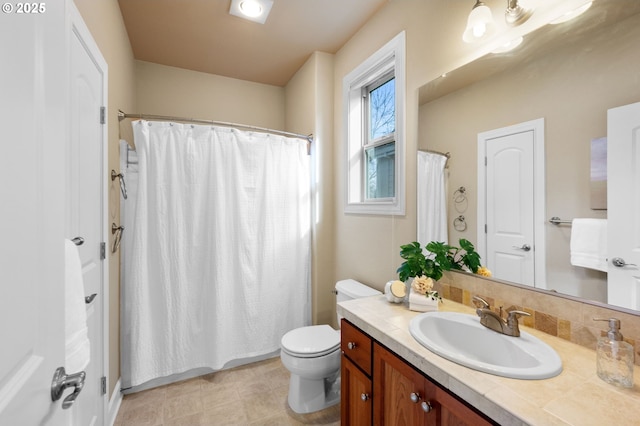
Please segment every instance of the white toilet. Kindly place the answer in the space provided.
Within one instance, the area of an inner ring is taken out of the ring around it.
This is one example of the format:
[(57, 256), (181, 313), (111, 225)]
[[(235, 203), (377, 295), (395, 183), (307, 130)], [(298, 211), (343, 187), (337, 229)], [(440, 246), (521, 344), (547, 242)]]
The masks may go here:
[[(283, 364), (291, 373), (288, 397), (288, 404), (294, 412), (302, 414), (321, 410), (336, 404), (340, 401), (340, 331), (334, 329), (328, 325), (318, 325), (298, 328), (288, 332), (281, 338), (281, 359)], [(382, 294), (382, 293), (354, 280), (348, 279), (336, 283), (336, 302)], [(338, 314), (338, 326), (342, 317)]]

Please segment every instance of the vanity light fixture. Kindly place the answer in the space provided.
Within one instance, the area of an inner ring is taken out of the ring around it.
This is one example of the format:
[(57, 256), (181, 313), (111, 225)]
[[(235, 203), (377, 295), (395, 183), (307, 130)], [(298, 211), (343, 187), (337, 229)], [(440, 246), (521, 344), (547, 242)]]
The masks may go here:
[(491, 52), (495, 54), (496, 54), (508, 52), (514, 49), (520, 45), (523, 41), (523, 37), (518, 37), (498, 47)]
[(463, 35), (463, 41), (469, 43), (485, 39), (492, 35), (495, 29), (495, 26), (491, 10), (481, 0), (477, 0), (469, 15), (467, 25)]
[(533, 10), (524, 8), (518, 4), (518, 0), (507, 0), (507, 7), (505, 11), (505, 21), (509, 26), (513, 27), (518, 26), (527, 21), (531, 17)]
[(558, 24), (566, 22), (573, 19), (577, 17), (588, 10), (592, 6), (592, 1), (585, 2), (585, 4), (565, 13), (554, 20), (550, 21), (550, 24)]
[(264, 24), (271, 9), (273, 4), (273, 0), (231, 0), (231, 5), (229, 11), (230, 14), (238, 17), (262, 24)]

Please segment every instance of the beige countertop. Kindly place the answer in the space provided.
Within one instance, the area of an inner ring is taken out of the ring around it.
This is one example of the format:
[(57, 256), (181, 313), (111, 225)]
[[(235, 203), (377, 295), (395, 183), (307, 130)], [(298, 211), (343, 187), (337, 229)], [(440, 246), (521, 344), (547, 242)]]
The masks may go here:
[[(388, 303), (384, 296), (372, 296), (338, 303), (338, 313), (421, 371), (502, 425), (572, 425), (577, 426), (598, 425), (640, 425), (640, 370), (635, 368), (634, 388), (626, 389), (607, 384), (596, 376), (596, 355), (594, 351), (522, 325), (521, 329), (551, 345), (559, 354), (563, 363), (563, 372), (554, 378), (539, 380), (526, 380), (505, 378), (477, 371), (452, 362), (433, 353), (419, 344), (409, 333), (409, 321), (420, 313), (411, 311), (405, 305)], [(475, 314), (472, 308), (446, 299), (439, 310)]]

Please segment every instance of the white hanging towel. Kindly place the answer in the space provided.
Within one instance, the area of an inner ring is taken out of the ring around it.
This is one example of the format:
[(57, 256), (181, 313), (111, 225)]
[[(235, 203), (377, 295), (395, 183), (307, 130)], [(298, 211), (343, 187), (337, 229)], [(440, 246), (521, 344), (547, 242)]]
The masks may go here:
[(77, 247), (72, 241), (65, 239), (65, 360), (65, 369), (70, 375), (84, 370), (90, 361), (90, 343), (88, 337), (84, 289), (80, 259)]
[(573, 219), (572, 224), (570, 248), (571, 254), (571, 264), (573, 265), (607, 272), (607, 219), (582, 218), (582, 219)]

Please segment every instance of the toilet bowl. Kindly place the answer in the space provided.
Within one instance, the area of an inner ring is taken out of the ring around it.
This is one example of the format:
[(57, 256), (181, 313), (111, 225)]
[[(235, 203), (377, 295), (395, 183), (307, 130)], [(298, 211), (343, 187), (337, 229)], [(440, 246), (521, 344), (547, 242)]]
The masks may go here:
[[(302, 414), (318, 411), (337, 404), (340, 400), (340, 332), (327, 325), (317, 325), (297, 328), (286, 333), (281, 339), (281, 361), (291, 374), (288, 397), (289, 406), (294, 412)], [(363, 297), (383, 294), (378, 291), (354, 280), (341, 280), (336, 285), (337, 302)], [(338, 325), (342, 318), (338, 315)]]

